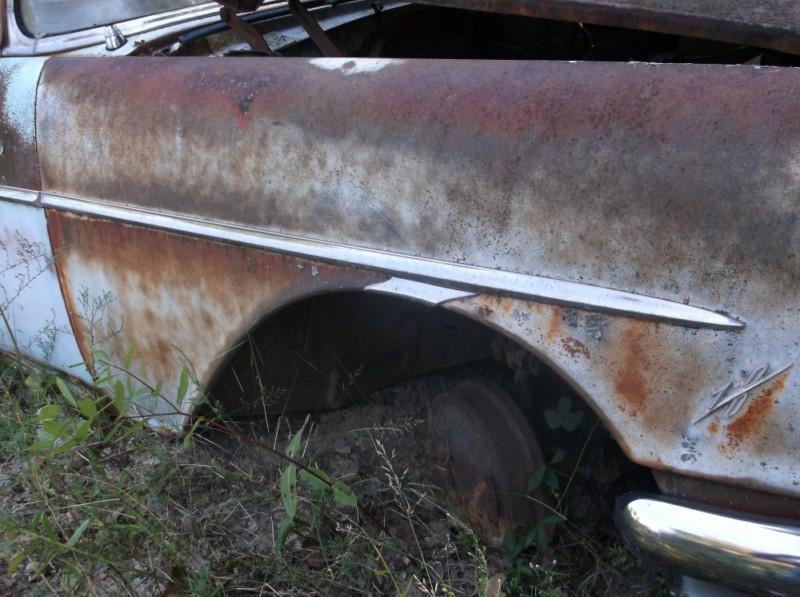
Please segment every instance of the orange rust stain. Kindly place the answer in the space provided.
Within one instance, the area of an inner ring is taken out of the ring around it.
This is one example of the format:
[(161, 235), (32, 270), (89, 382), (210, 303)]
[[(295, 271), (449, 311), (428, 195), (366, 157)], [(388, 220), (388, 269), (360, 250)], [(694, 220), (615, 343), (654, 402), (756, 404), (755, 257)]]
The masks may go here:
[(712, 434), (716, 434), (719, 430), (719, 425), (718, 421), (712, 421), (707, 427), (707, 431)]
[[(133, 340), (140, 349), (135, 368), (146, 380), (167, 382), (177, 379), (187, 359), (196, 368), (202, 380), (210, 374), (218, 359), (238, 338), (248, 325), (256, 322), (262, 314), (298, 298), (328, 291), (355, 290), (387, 278), (383, 274), (357, 270), (239, 246), (48, 210), (48, 222), (52, 244), (59, 254), (58, 270), (69, 312), (84, 359), (91, 355), (87, 322), (80, 318), (81, 308), (73, 291), (81, 286), (87, 271), (101, 273), (107, 287), (90, 289), (93, 296), (108, 290), (114, 298), (98, 325), (97, 337), (104, 337), (101, 347), (117, 362), (122, 362)], [(119, 327), (119, 333), (108, 333)]]
[(622, 337), (622, 362), (617, 372), (614, 384), (616, 393), (627, 405), (629, 414), (635, 417), (644, 406), (649, 393), (649, 388), (647, 377), (652, 368), (652, 362), (645, 344), (646, 333), (641, 324), (635, 324), (626, 328)]
[(516, 301), (504, 297), (498, 300), (496, 304), (496, 309), (503, 317), (507, 318), (512, 315), (513, 311)]
[(563, 310), (558, 307), (554, 307), (551, 312), (550, 319), (546, 330), (544, 339), (548, 343), (554, 342), (557, 337), (561, 335), (561, 331), (563, 324)]
[(736, 448), (748, 439), (752, 439), (761, 429), (767, 417), (775, 404), (775, 397), (784, 389), (788, 372), (777, 378), (767, 387), (760, 391), (758, 395), (750, 401), (743, 413), (727, 426), (726, 433), (729, 448)]
[(591, 358), (590, 352), (584, 343), (571, 337), (561, 339), (562, 348), (571, 356), (576, 357), (580, 355), (588, 359)]

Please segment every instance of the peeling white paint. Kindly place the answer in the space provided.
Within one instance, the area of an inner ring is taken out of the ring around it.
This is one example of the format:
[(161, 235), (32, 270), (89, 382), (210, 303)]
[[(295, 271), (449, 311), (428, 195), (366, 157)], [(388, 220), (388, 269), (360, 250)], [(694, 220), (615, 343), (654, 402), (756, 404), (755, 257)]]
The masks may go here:
[(35, 130), (34, 117), (34, 104), (33, 100), (40, 73), (46, 58), (5, 58), (0, 61), (0, 75), (6, 82), (6, 94), (5, 101), (0, 107), (0, 114), (4, 114), (17, 131), (20, 136), (29, 143), (33, 143)]
[(0, 349), (11, 353), (18, 349), (26, 356), (39, 362), (46, 362), (85, 381), (91, 380), (82, 358), (68, 318), (54, 264), (44, 211), (39, 207), (0, 200), (0, 306), (8, 322), (8, 327), (0, 319)]
[(309, 63), (321, 69), (331, 71), (339, 71), (345, 75), (351, 75), (375, 73), (383, 69), (388, 66), (396, 64), (402, 64), (404, 60), (381, 58), (317, 58), (309, 60)]

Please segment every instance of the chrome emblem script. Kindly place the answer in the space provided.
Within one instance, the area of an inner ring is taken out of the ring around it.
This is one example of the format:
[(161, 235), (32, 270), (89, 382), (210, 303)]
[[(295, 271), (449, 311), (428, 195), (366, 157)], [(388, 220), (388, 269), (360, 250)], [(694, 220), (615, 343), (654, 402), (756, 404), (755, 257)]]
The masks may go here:
[(736, 416), (742, 409), (749, 399), (751, 391), (782, 374), (791, 368), (792, 364), (787, 365), (773, 372), (767, 363), (754, 369), (744, 382), (740, 386), (731, 381), (711, 394), (716, 400), (709, 410), (694, 422), (698, 423), (721, 409), (725, 409), (724, 416), (730, 418)]

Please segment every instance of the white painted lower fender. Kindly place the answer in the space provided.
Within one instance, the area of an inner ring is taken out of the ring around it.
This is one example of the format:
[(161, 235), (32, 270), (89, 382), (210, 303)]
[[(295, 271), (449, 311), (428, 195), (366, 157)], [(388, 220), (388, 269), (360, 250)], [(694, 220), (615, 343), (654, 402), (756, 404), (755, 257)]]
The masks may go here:
[(83, 362), (64, 303), (55, 266), (55, 260), (51, 247), (44, 210), (36, 205), (12, 202), (0, 198), (0, 310), (4, 316), (0, 322), (0, 350), (14, 353), (18, 351), (25, 357), (51, 365), (85, 381), (90, 381), (90, 376)]

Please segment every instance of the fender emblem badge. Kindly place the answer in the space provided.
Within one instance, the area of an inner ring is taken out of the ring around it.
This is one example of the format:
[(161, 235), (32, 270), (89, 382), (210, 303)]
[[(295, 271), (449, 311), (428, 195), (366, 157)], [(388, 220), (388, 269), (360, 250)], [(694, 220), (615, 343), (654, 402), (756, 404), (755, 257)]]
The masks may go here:
[(707, 412), (693, 422), (697, 424), (719, 410), (725, 408), (724, 417), (731, 418), (737, 415), (748, 401), (751, 391), (782, 374), (791, 368), (792, 363), (772, 372), (768, 363), (754, 369), (743, 384), (737, 386), (732, 380), (711, 394), (716, 400)]

